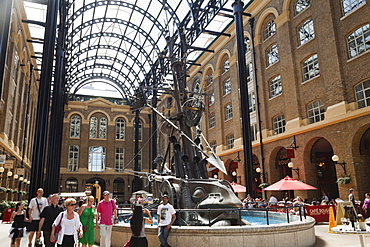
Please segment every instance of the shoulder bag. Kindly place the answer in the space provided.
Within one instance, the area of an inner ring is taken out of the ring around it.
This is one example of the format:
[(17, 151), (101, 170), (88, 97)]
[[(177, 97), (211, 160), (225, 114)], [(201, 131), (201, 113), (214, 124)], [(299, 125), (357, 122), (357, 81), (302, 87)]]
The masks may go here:
[(64, 217), (64, 213), (62, 213), (59, 223), (55, 228), (54, 235), (54, 242), (57, 242), (59, 233), (61, 229), (61, 225), (63, 217)]

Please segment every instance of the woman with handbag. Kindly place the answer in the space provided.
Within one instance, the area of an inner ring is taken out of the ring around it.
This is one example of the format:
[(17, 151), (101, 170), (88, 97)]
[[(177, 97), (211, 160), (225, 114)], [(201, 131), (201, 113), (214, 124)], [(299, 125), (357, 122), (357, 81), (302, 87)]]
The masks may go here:
[[(144, 210), (141, 205), (138, 205), (134, 208), (132, 217), (130, 219), (130, 225), (132, 233), (132, 236), (130, 240), (129, 246), (132, 247), (146, 247), (148, 246), (148, 242), (146, 238), (145, 231), (145, 223), (149, 224), (153, 224), (152, 216), (149, 210), (144, 208)], [(150, 218), (143, 217), (143, 213), (147, 214)]]
[(81, 222), (83, 227), (83, 237), (79, 239), (79, 243), (81, 243), (83, 247), (87, 246), (92, 247), (94, 243), (94, 219), (96, 219), (96, 212), (94, 204), (94, 198), (93, 196), (89, 196), (86, 203), (81, 206), (79, 211), (80, 219)]
[(25, 222), (29, 221), (26, 217), (26, 212), (24, 209), (24, 205), (21, 201), (16, 204), (16, 210), (12, 212), (11, 216), (11, 220), (13, 221), (12, 227), (11, 228), (9, 237), (11, 238), (11, 246), (18, 247), (20, 246), (20, 239), (26, 236), (26, 228), (25, 230), (26, 225)]
[(57, 247), (74, 247), (74, 244), (78, 244), (78, 238), (82, 238), (82, 225), (80, 221), (78, 213), (75, 212), (74, 209), (76, 205), (76, 199), (70, 198), (65, 201), (66, 211), (60, 213), (55, 220), (52, 227), (52, 232), (50, 238), (50, 242), (57, 242)]

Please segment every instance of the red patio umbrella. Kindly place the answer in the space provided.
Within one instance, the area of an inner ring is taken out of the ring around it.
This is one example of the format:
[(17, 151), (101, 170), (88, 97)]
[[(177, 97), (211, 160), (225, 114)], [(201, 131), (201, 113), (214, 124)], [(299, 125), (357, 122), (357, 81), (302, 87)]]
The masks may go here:
[(233, 182), (229, 184), (232, 186), (235, 193), (242, 192), (246, 192), (246, 187), (242, 185), (238, 184), (233, 181)]
[(265, 188), (264, 189), (264, 190), (273, 191), (295, 190), (317, 190), (317, 188), (292, 178), (288, 176), (285, 177), (285, 178)]

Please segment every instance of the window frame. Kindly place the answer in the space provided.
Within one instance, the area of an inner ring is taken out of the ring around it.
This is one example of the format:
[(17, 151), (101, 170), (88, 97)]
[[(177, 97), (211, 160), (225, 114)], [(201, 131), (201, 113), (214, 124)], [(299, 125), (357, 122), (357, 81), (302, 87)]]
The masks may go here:
[[(318, 59), (318, 55), (317, 54), (313, 54), (313, 55), (309, 57), (304, 61), (302, 63), (302, 69), (303, 83), (316, 77), (320, 75), (320, 71)], [(313, 76), (310, 75), (310, 73), (311, 75), (313, 70)], [(305, 69), (306, 68), (308, 69)]]
[[(305, 10), (310, 6), (310, 0), (296, 0), (295, 7), (294, 5), (295, 16), (301, 13)], [(304, 5), (306, 2), (306, 5), (301, 7), (300, 8), (298, 11), (298, 5), (300, 1), (301, 3), (299, 4)], [(308, 5), (307, 3), (308, 1)]]
[[(325, 107), (324, 103), (322, 99), (320, 99), (312, 102), (307, 105), (307, 109), (308, 123), (311, 124), (319, 122), (325, 120)], [(319, 105), (315, 106), (315, 104), (316, 103)], [(310, 113), (311, 111), (312, 113), (312, 114)]]
[[(119, 119), (116, 119), (115, 126), (116, 133), (115, 138), (117, 140), (125, 140), (125, 136), (126, 132), (125, 134), (126, 123), (125, 119), (121, 118), (117, 118)], [(122, 122), (119, 122), (120, 121)]]
[(273, 36), (277, 31), (276, 26), (276, 22), (275, 24), (274, 20), (271, 20), (267, 23), (266, 24), (264, 30), (264, 41), (265, 41), (269, 38)]
[(115, 150), (115, 166), (114, 168), (116, 172), (123, 172), (125, 167), (124, 166), (124, 160), (125, 148), (123, 147), (116, 147)]
[(282, 94), (283, 91), (281, 79), (281, 75), (278, 75), (276, 76), (270, 80), (269, 79), (270, 99), (274, 98)]
[(270, 47), (266, 49), (266, 57), (267, 67), (269, 67), (275, 64), (279, 61), (279, 56), (278, 47), (277, 42), (270, 46)]
[(223, 84), (223, 96), (227, 95), (227, 94), (231, 93), (231, 79), (230, 77), (226, 79)]
[(228, 150), (234, 148), (235, 145), (234, 140), (235, 142), (234, 135), (235, 134), (229, 134), (228, 136), (227, 134), (226, 141), (226, 149)]
[[(315, 34), (314, 25), (312, 18), (307, 18), (298, 28), (298, 42), (299, 46), (301, 46), (305, 44), (311, 40), (315, 38)], [(309, 37), (307, 37), (307, 33), (308, 33)]]
[(216, 127), (216, 118), (215, 113), (210, 113), (209, 118), (209, 129), (211, 129), (215, 127)]
[[(356, 100), (358, 110), (359, 109), (370, 106), (370, 79), (368, 79), (364, 81), (355, 85), (354, 89)], [(363, 101), (364, 102), (363, 106), (360, 106), (360, 103), (358, 103)], [(368, 84), (365, 88), (364, 84)], [(363, 97), (359, 98), (359, 96), (360, 95)], [(369, 95), (367, 98), (366, 95)], [(358, 87), (361, 86), (361, 88)]]
[[(341, 3), (343, 17), (344, 16), (348, 15), (366, 3), (366, 1), (364, 0), (342, 0)], [(349, 7), (345, 7), (344, 4), (345, 1), (350, 3), (350, 5)], [(346, 9), (349, 9), (347, 12)]]
[[(77, 145), (69, 145), (68, 160), (67, 171), (70, 172), (76, 172), (78, 171), (79, 159), (79, 146)], [(73, 149), (75, 150), (72, 150)]]
[(285, 120), (285, 115), (283, 114), (281, 114), (273, 118), (272, 123), (273, 121), (273, 131), (274, 135), (280, 134), (285, 132), (286, 121)]
[[(104, 172), (105, 170), (105, 169), (106, 150), (104, 146), (89, 146), (88, 159), (88, 171), (91, 172)], [(95, 148), (97, 148), (95, 149), (101, 148), (101, 152), (93, 152), (92, 154), (91, 150)], [(97, 157), (99, 158), (100, 155), (100, 159), (98, 159), (94, 158)], [(98, 163), (100, 160), (100, 164)], [(99, 167), (100, 165), (100, 169), (98, 169)], [(97, 164), (92, 164), (95, 163)]]
[[(368, 23), (358, 28), (352, 32), (347, 36), (347, 41), (348, 53), (349, 59), (355, 58), (356, 57), (370, 50), (370, 44), (366, 45), (368, 44), (365, 43), (370, 42), (370, 24)], [(361, 34), (359, 35), (354, 34), (360, 30), (361, 28)], [(358, 39), (364, 41), (360, 44), (357, 44)], [(359, 51), (359, 47), (360, 47), (362, 46), (365, 48), (361, 51)], [(355, 45), (355, 46), (351, 48), (351, 45), (352, 41)], [(356, 51), (356, 54), (352, 55), (352, 51)], [(364, 32), (364, 27), (368, 27), (367, 28)], [(367, 38), (368, 40), (365, 39)]]
[[(70, 136), (68, 137), (75, 138), (80, 138), (81, 128), (81, 118), (80, 116), (75, 114), (76, 115), (72, 115), (70, 119)], [(74, 133), (76, 134), (73, 134)]]
[(226, 105), (224, 109), (225, 115), (225, 121), (227, 121), (233, 118), (233, 116), (232, 103), (230, 103)]

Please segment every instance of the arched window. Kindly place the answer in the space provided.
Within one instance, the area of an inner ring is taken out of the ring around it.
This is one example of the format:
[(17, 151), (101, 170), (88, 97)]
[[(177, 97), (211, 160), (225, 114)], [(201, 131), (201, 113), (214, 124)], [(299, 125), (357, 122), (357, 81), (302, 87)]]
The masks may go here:
[(247, 53), (251, 51), (251, 43), (249, 38), (247, 37), (245, 37), (244, 41), (245, 49), (245, 53)]
[(65, 189), (67, 193), (76, 192), (78, 192), (78, 180), (75, 178), (68, 178), (65, 183)]
[(115, 171), (118, 172), (122, 172), (124, 169), (124, 148), (122, 147), (116, 147), (115, 154)]
[(223, 61), (222, 74), (225, 73), (230, 70), (230, 63), (228, 59), (225, 59), (224, 63)]
[(349, 57), (352, 58), (357, 56), (363, 53), (368, 50), (370, 50), (370, 25), (368, 24), (367, 24), (359, 28), (349, 35), (347, 38), (349, 53)]
[(199, 78), (197, 78), (194, 83), (193, 88), (193, 92), (198, 93), (200, 93), (201, 89), (200, 86), (201, 82)]
[(274, 118), (273, 119), (273, 130), (274, 134), (279, 134), (285, 132), (285, 125), (286, 125), (285, 121), (285, 117), (282, 113), (282, 115), (279, 115)]
[(319, 75), (320, 75), (319, 65), (318, 60), (317, 54), (314, 54), (314, 55), (305, 60), (302, 65), (303, 75), (303, 82), (304, 82), (310, 79)]
[(74, 115), (71, 117), (70, 124), (70, 137), (74, 137), (79, 138), (80, 136), (80, 128), (81, 120), (80, 116), (76, 115)]
[(314, 27), (312, 19), (309, 19), (305, 21), (304, 22), (298, 29), (299, 45), (302, 45), (306, 43), (315, 37)]
[(105, 147), (99, 146), (91, 146), (90, 148), (89, 146), (89, 151), (88, 170), (90, 172), (104, 172), (105, 170)]
[(310, 0), (296, 0), (295, 9), (295, 15), (299, 14), (300, 13), (306, 9), (306, 8), (310, 6)]
[(206, 85), (208, 86), (213, 83), (213, 80), (212, 71), (210, 68), (207, 72), (206, 77), (205, 75)]
[(282, 89), (281, 76), (279, 75), (273, 78), (273, 79), (269, 81), (270, 93), (270, 98), (272, 98), (282, 94)]
[(78, 171), (78, 167), (79, 151), (79, 146), (77, 145), (70, 145), (69, 148), (68, 169), (67, 167), (68, 171), (73, 172)]
[(116, 138), (117, 140), (121, 140), (125, 139), (125, 120), (121, 118), (120, 118), (116, 120)]
[(270, 37), (276, 33), (276, 25), (274, 21), (272, 20), (268, 22), (265, 27), (264, 34), (264, 40), (268, 39)]
[(96, 117), (91, 117), (90, 122), (90, 138), (97, 138), (97, 129), (98, 121)]
[(318, 100), (308, 104), (307, 108), (308, 112), (308, 116), (309, 124), (318, 122), (324, 120), (325, 116), (324, 114), (325, 110), (324, 108), (324, 104), (322, 100)]
[(103, 117), (101, 119), (100, 117), (100, 121), (99, 128), (100, 126), (99, 133), (99, 138), (104, 139), (106, 139), (107, 123), (107, 119)]
[(370, 79), (369, 79), (355, 86), (355, 91), (356, 99), (358, 106), (359, 109), (365, 107), (370, 106)]

